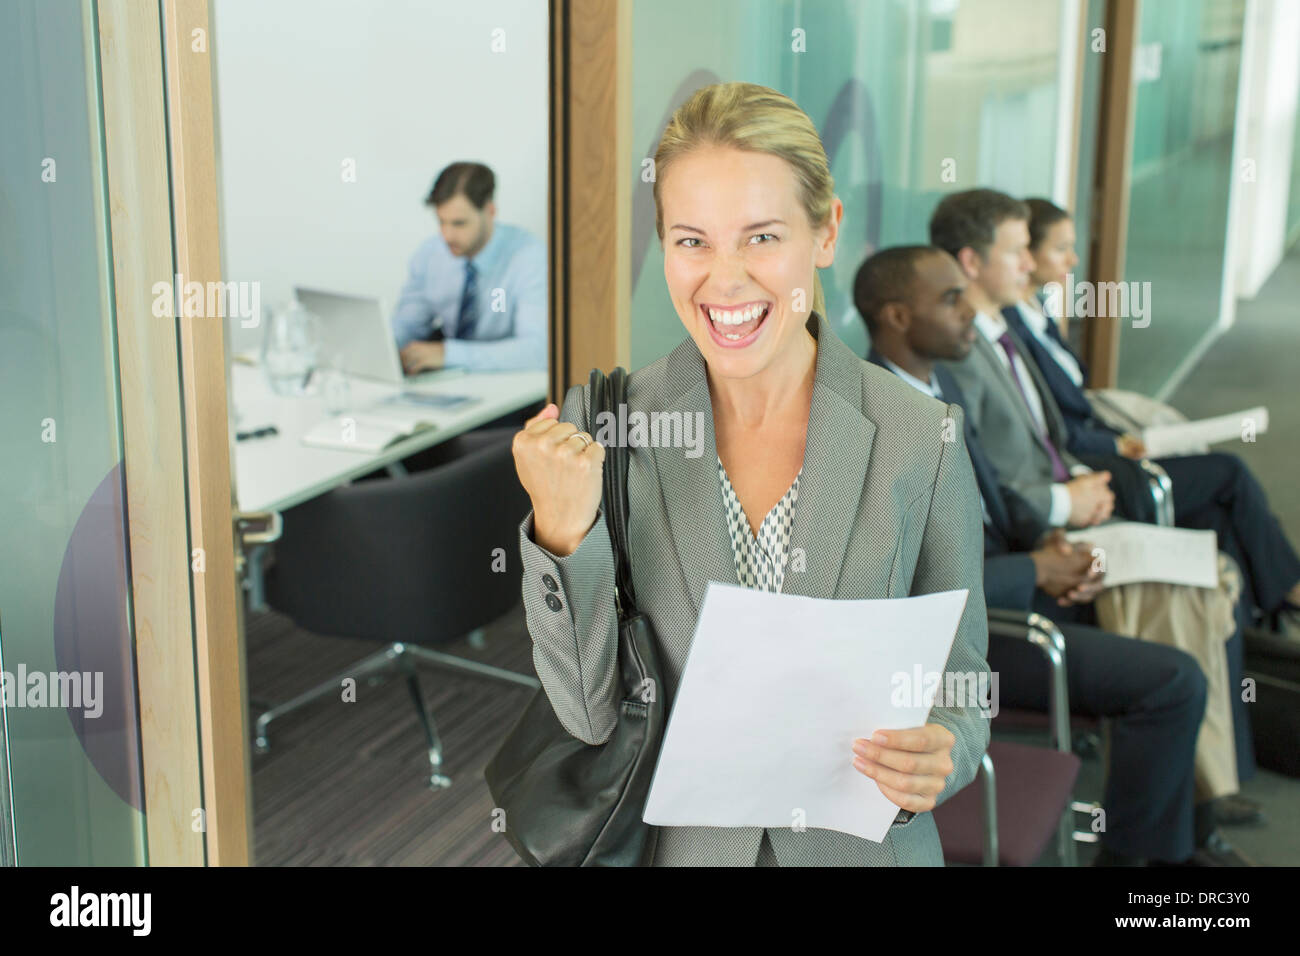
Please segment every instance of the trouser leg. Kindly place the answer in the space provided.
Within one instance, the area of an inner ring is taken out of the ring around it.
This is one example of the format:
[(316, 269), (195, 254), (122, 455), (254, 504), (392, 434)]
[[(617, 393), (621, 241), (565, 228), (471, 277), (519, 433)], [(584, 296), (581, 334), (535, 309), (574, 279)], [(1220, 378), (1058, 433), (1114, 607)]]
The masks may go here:
[(1243, 572), (1245, 591), (1254, 606), (1266, 614), (1280, 608), (1286, 594), (1300, 579), (1300, 560), (1276, 518), (1270, 511), (1266, 495), (1251, 472), (1237, 456), (1223, 452), (1156, 460), (1169, 475), (1173, 485), (1176, 523), (1179, 527), (1217, 531), (1219, 549), (1233, 557)]
[(1232, 708), (1234, 737), (1238, 777), (1239, 782), (1244, 782), (1253, 778), (1256, 773), (1256, 767), (1249, 705), (1243, 697), (1244, 661), (1244, 630), (1249, 613), (1243, 600), (1238, 602), (1234, 610), (1238, 624), (1237, 630), (1225, 645), (1229, 676), (1229, 692)]
[[(1169, 647), (1141, 642), (1082, 625), (1063, 624), (1071, 713), (1112, 718), (1110, 760), (1103, 802), (1106, 817), (1101, 842), (1115, 852), (1130, 856), (1174, 860), (1185, 859), (1193, 850), (1194, 757), (1196, 740), (1206, 704), (1206, 682), (1198, 664), (1188, 653)], [(1048, 704), (1047, 665), (1035, 647), (998, 642), (989, 648), (989, 665), (999, 673), (1002, 706), (1045, 710)]]

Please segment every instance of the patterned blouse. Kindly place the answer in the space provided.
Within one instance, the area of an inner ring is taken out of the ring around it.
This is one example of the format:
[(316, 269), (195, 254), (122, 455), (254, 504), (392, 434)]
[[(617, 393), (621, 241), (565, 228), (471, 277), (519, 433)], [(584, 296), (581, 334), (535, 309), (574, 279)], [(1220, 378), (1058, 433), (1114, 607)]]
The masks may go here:
[(745, 587), (766, 591), (781, 592), (788, 558), (790, 536), (802, 468), (783, 497), (763, 519), (756, 539), (719, 456), (718, 471), (739, 583)]

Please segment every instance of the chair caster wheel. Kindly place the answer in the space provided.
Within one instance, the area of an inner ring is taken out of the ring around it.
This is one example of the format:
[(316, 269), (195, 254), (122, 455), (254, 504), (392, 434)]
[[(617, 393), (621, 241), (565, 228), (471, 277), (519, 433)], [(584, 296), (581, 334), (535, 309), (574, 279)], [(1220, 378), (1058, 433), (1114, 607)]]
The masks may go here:
[(452, 782), (450, 777), (439, 773), (433, 773), (430, 778), (430, 788), (436, 790), (449, 788)]
[(269, 740), (264, 736), (260, 736), (255, 739), (254, 746), (255, 752), (259, 754), (265, 754), (269, 752), (270, 748)]

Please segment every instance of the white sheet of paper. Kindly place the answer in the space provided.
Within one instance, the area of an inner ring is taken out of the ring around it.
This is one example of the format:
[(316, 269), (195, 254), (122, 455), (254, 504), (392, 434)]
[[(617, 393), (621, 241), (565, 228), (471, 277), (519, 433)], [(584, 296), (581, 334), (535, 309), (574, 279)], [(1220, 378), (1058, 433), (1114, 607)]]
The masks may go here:
[(1089, 542), (1102, 550), (1106, 585), (1118, 585), (1136, 582), (1158, 582), (1212, 588), (1218, 586), (1217, 538), (1214, 531), (1170, 528), (1132, 522), (1116, 522), (1066, 533), (1067, 540)]
[(1235, 413), (1191, 422), (1154, 426), (1148, 428), (1143, 431), (1142, 439), (1146, 447), (1147, 457), (1175, 456), (1192, 452), (1202, 445), (1212, 445), (1221, 441), (1241, 441), (1247, 422), (1252, 427), (1254, 436), (1265, 433), (1268, 427), (1268, 409), (1262, 406)]
[(882, 729), (903, 729), (926, 724), (929, 712), (923, 684), (927, 676), (943, 672), (968, 595), (965, 589), (894, 600), (828, 600), (766, 592), (713, 582), (707, 591), (683, 676), (672, 707), (643, 819), (652, 825), (787, 828), (795, 825), (838, 830), (880, 843), (900, 809), (881, 793), (876, 783), (852, 767), (852, 741)]

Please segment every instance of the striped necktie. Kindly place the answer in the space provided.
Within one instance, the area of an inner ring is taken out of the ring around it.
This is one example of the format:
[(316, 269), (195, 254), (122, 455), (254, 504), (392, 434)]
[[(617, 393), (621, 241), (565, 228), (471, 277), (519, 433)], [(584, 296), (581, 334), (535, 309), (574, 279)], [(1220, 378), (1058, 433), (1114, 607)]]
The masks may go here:
[(462, 339), (473, 339), (477, 321), (476, 292), (476, 270), (472, 261), (467, 260), (466, 269), (466, 278), (458, 315), (458, 321), (455, 337)]

